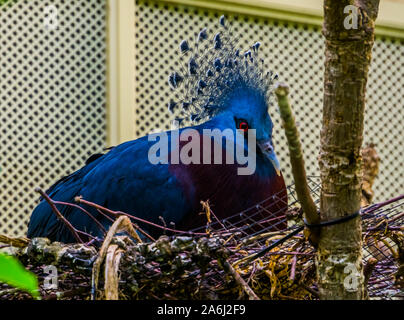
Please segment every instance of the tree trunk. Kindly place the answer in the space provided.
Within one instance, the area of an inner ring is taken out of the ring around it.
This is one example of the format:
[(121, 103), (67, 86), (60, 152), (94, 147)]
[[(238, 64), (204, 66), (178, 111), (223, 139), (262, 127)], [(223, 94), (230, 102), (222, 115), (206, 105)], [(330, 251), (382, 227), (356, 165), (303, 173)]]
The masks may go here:
[[(362, 176), (360, 151), (363, 138), (363, 127), (365, 100), (365, 93), (368, 70), (371, 59), (371, 52), (374, 41), (374, 23), (378, 10), (379, 0), (324, 0), (324, 15), (323, 34), (325, 38), (325, 62), (323, 124), (321, 132), (321, 146), (319, 160), (322, 182), (321, 205), (321, 221), (328, 221), (351, 215), (360, 210)], [(361, 218), (355, 218), (346, 222), (323, 227), (321, 231), (317, 257), (318, 286), (321, 299), (364, 299), (361, 227)]]

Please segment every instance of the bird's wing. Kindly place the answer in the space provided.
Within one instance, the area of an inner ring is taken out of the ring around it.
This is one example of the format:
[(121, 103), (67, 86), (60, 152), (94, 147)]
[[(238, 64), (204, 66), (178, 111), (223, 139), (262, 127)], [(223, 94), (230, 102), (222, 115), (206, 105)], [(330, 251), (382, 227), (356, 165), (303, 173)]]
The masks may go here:
[[(76, 196), (81, 196), (85, 199), (106, 207), (112, 210), (120, 210), (150, 221), (161, 224), (159, 216), (163, 217), (166, 223), (179, 221), (187, 212), (189, 208), (182, 189), (175, 177), (168, 171), (168, 165), (162, 164), (152, 165), (148, 158), (148, 152), (152, 142), (147, 141), (147, 136), (139, 139), (121, 144), (74, 173), (62, 179), (49, 189), (49, 195), (54, 200), (73, 203)], [(46, 236), (52, 239), (65, 242), (69, 240), (74, 241), (70, 232), (56, 217), (47, 203), (43, 199), (32, 214), (28, 230), (28, 237)], [(100, 231), (92, 220), (78, 209), (72, 207), (59, 205), (58, 207), (61, 212), (76, 228), (100, 236)], [(96, 211), (86, 207), (95, 217), (108, 226), (109, 222)]]

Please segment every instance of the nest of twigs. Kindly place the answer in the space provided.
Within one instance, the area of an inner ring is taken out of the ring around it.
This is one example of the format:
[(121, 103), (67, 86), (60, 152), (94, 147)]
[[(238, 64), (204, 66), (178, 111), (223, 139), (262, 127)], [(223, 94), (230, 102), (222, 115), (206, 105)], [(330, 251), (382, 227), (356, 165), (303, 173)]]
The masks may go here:
[[(90, 243), (64, 244), (41, 238), (32, 239), (0, 237), (0, 242), (14, 248), (13, 252), (27, 268), (38, 276), (42, 299), (297, 299), (301, 300), (318, 299), (315, 268), (315, 251), (305, 238), (299, 226), (301, 213), (297, 201), (289, 201), (290, 207), (282, 219), (287, 221), (289, 227), (283, 230), (263, 229), (251, 233), (251, 228), (256, 224), (261, 225), (268, 216), (256, 214), (266, 208), (256, 205), (254, 213), (245, 212), (237, 215), (239, 220), (248, 219), (249, 223), (229, 224), (230, 218), (226, 221), (212, 221), (214, 216), (208, 205), (204, 203), (208, 223), (204, 232), (190, 232), (186, 234), (163, 235), (158, 240), (144, 242), (135, 231), (137, 225), (124, 213), (115, 216), (115, 221), (103, 239), (93, 239)], [(362, 208), (365, 279), (369, 298), (403, 298), (404, 272), (404, 237), (403, 233), (404, 211), (404, 195), (382, 203)], [(31, 299), (29, 295), (0, 283), (0, 299)], [(51, 287), (46, 268), (49, 264), (57, 268), (57, 286)], [(313, 194), (319, 190), (312, 188)], [(264, 250), (268, 245), (272, 250)], [(293, 190), (289, 190), (293, 198)]]
[[(235, 250), (234, 244), (226, 243), (226, 239), (213, 235), (209, 237), (200, 237), (180, 236), (172, 237), (162, 236), (154, 243), (136, 243), (127, 236), (114, 236), (106, 249), (98, 250), (94, 247), (83, 244), (64, 244), (50, 241), (45, 238), (36, 238), (27, 242), (25, 247), (17, 250), (15, 254), (27, 268), (37, 274), (41, 288), (41, 296), (46, 299), (181, 299), (241, 299), (245, 298), (256, 299), (309, 299), (316, 298), (315, 291), (309, 288), (315, 278), (313, 258), (313, 252), (293, 252), (299, 245), (299, 241), (289, 248), (278, 249), (246, 266), (241, 266), (242, 259), (249, 255), (247, 250)], [(43, 270), (50, 265), (56, 266), (58, 273), (58, 288), (48, 289), (43, 285), (48, 274)], [(13, 290), (9, 291), (5, 285), (0, 292), (0, 299), (28, 299), (29, 295)], [(99, 257), (105, 252), (103, 260)], [(311, 251), (308, 246), (306, 251)]]

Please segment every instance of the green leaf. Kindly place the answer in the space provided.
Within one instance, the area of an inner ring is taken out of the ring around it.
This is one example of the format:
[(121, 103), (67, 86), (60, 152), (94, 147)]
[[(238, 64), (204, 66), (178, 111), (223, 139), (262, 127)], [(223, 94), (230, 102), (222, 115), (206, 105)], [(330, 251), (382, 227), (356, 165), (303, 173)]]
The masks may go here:
[(25, 269), (18, 259), (12, 256), (0, 252), (0, 281), (8, 284), (19, 289), (26, 291), (31, 294), (35, 298), (40, 298), (38, 288), (38, 281), (35, 275), (31, 272)]

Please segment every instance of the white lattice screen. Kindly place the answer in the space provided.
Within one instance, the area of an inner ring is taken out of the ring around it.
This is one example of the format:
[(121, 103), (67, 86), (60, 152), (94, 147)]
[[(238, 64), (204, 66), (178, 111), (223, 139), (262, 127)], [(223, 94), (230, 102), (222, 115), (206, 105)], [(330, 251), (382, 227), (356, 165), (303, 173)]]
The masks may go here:
[[(277, 22), (269, 19), (246, 16), (153, 1), (137, 0), (135, 14), (136, 84), (136, 135), (140, 136), (154, 129), (163, 128), (168, 129), (171, 117), (166, 106), (173, 94), (166, 83), (170, 71), (178, 69), (178, 47), (181, 40), (186, 39), (192, 42), (204, 26), (210, 29), (212, 38), (218, 28), (218, 19), (222, 13), (226, 15), (235, 34), (239, 35), (241, 49), (247, 49), (256, 41), (260, 41), (262, 50), (267, 67), (278, 73), (281, 81), (288, 83), (291, 89), (291, 99), (299, 128), (305, 155), (308, 174), (319, 175), (317, 160), (322, 113), (322, 104), (324, 41), (321, 32), (322, 28), (287, 22)], [(379, 176), (375, 185), (375, 201), (381, 201), (404, 191), (403, 145), (404, 137), (404, 110), (401, 98), (404, 94), (404, 41), (377, 37), (374, 45), (373, 60), (368, 82), (365, 134), (364, 143), (374, 143), (382, 159)], [(288, 183), (292, 182), (286, 142), (275, 105), (270, 111), (275, 124), (274, 135), (275, 146)]]
[[(31, 210), (39, 197), (33, 190), (37, 185), (46, 188), (62, 176), (79, 168), (90, 154), (104, 150), (106, 137), (105, 124), (106, 38), (106, 9), (105, 0), (53, 0), (16, 0), (0, 6), (0, 199), (0, 233), (11, 235), (24, 235)], [(55, 25), (52, 21), (46, 25), (46, 20), (52, 12), (45, 12), (53, 4), (57, 9), (57, 29), (52, 29)]]

